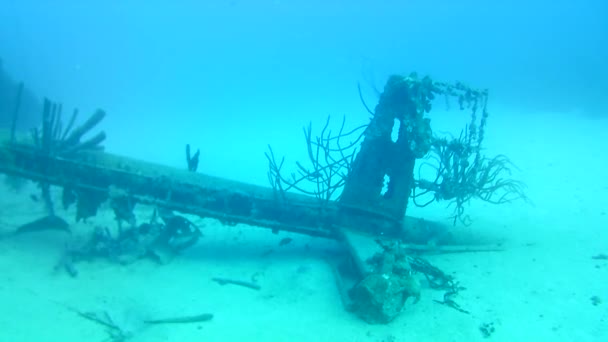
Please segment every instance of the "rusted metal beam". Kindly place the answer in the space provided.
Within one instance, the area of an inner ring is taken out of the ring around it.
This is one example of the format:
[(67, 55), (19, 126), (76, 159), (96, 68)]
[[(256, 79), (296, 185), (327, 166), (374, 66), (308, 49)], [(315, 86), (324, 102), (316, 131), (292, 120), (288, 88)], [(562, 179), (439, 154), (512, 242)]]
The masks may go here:
[(69, 189), (78, 193), (91, 194), (104, 198), (111, 196), (112, 189), (118, 189), (134, 202), (157, 206), (203, 217), (215, 218), (228, 225), (242, 223), (269, 228), (275, 231), (286, 231), (333, 239), (341, 239), (340, 229), (345, 228), (360, 230), (382, 235), (392, 234), (400, 230), (400, 222), (361, 208), (348, 207), (335, 202), (324, 202), (309, 196), (289, 193), (279, 197), (272, 189), (206, 175), (102, 152), (84, 152), (68, 157), (50, 156), (41, 152), (31, 143), (0, 142), (0, 173), (21, 177)]

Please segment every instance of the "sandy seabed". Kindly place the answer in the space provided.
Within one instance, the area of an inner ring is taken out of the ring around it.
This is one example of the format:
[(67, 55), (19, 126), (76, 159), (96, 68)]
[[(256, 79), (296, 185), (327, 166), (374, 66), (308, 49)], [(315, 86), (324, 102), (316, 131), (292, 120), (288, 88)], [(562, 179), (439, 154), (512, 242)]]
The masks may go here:
[[(368, 325), (343, 309), (331, 271), (323, 258), (337, 248), (332, 241), (282, 233), (276, 236), (267, 230), (240, 225), (226, 228), (214, 220), (196, 220), (203, 227), (204, 239), (168, 264), (161, 266), (147, 260), (121, 266), (102, 260), (77, 264), (79, 275), (75, 278), (54, 269), (70, 236), (66, 233), (51, 231), (14, 235), (10, 233), (20, 225), (44, 216), (44, 207), (29, 196), (38, 192), (32, 183), (17, 192), (2, 184), (0, 194), (0, 341), (104, 341), (110, 338), (105, 328), (76, 314), (73, 310), (106, 312), (126, 331), (132, 333), (131, 341), (479, 341), (608, 341), (608, 261), (591, 257), (608, 253), (608, 157), (608, 120), (571, 118), (564, 115), (538, 115), (534, 117), (496, 118), (489, 148), (508, 154), (522, 171), (516, 175), (528, 185), (529, 203), (515, 203), (498, 207), (475, 202), (468, 209), (474, 224), (453, 229), (454, 239), (469, 243), (501, 243), (502, 252), (449, 254), (428, 256), (429, 261), (454, 276), (466, 289), (459, 294), (457, 302), (471, 314), (465, 314), (433, 301), (442, 299), (443, 293), (424, 286), (420, 302), (407, 305), (403, 313), (389, 325)], [(142, 320), (157, 317), (192, 315), (213, 312), (213, 320), (202, 323), (143, 326)], [(98, 225), (115, 226), (112, 213), (107, 209), (88, 221), (73, 224), (72, 231), (85, 233)], [(245, 279), (256, 277), (262, 288), (258, 291), (236, 286), (220, 286), (210, 279), (214, 277)], [(411, 211), (412, 215), (445, 221), (449, 212), (439, 205), (429, 209)], [(136, 213), (144, 221), (151, 211), (143, 207)], [(484, 325), (493, 328), (493, 333), (485, 337), (479, 328)], [(515, 122), (525, 122), (524, 126), (509, 130), (505, 128)], [(73, 222), (73, 211), (57, 213)], [(279, 241), (287, 236), (294, 240), (279, 248)]]

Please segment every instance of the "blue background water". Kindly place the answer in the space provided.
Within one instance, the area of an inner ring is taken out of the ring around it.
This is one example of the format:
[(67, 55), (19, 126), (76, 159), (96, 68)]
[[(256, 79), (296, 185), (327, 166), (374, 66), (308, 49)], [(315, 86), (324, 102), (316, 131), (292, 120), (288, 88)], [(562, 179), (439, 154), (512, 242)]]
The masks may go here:
[[(505, 153), (521, 168), (513, 177), (526, 183), (531, 201), (494, 206), (475, 200), (466, 209), (474, 224), (451, 231), (462, 241), (501, 243), (504, 252), (441, 255), (429, 260), (456, 278), (467, 289), (456, 301), (473, 315), (463, 315), (433, 301), (444, 298), (441, 292), (427, 289), (419, 303), (411, 306), (390, 326), (368, 326), (343, 310), (333, 285), (334, 279), (319, 255), (307, 247), (326, 251), (324, 242), (297, 235), (289, 246), (275, 247), (283, 236), (239, 226), (227, 228), (204, 219), (204, 240), (169, 265), (160, 267), (144, 262), (117, 268), (103, 261), (78, 264), (82, 275), (76, 280), (51, 271), (65, 252), (66, 240), (56, 234), (3, 238), (20, 225), (46, 214), (46, 209), (30, 200), (37, 187), (20, 194), (0, 188), (0, 265), (1, 341), (79, 340), (84, 336), (108, 337), (103, 328), (81, 318), (66, 307), (88, 310), (108, 310), (111, 314), (152, 312), (160, 317), (208, 310), (218, 317), (204, 327), (155, 327), (137, 336), (146, 341), (207, 339), (212, 340), (301, 340), (431, 340), (486, 341), (479, 330), (481, 324), (496, 322), (492, 341), (608, 341), (606, 301), (608, 264), (590, 257), (606, 253), (608, 179), (606, 175), (605, 136), (607, 116), (608, 4), (605, 0), (539, 1), (406, 0), (398, 1), (260, 1), (0, 0), (0, 54), (4, 70), (35, 93), (89, 113), (99, 107), (105, 108), (108, 150), (184, 168), (183, 145), (188, 142), (202, 149), (200, 171), (266, 185), (266, 143), (272, 143), (278, 155), (289, 155), (288, 167), (305, 154), (300, 128), (311, 120), (318, 130), (330, 113), (337, 124), (344, 114), (352, 126), (367, 122), (368, 116), (358, 97), (356, 83), (361, 82), (366, 100), (374, 106), (374, 85), (381, 89), (387, 74), (417, 72), (445, 81), (461, 80), (475, 87), (490, 88), (490, 116), (485, 144), (488, 154)], [(218, 287), (208, 279), (220, 275), (245, 279), (261, 273), (262, 295), (253, 295), (247, 290)], [(431, 114), (433, 128), (459, 130), (466, 122), (466, 114), (446, 115), (438, 105)], [(436, 207), (409, 208), (407, 214), (446, 223), (452, 211), (439, 202)], [(94, 226), (114, 226), (114, 214), (105, 211), (94, 221), (75, 223), (74, 232), (86, 232)], [(605, 304), (594, 305), (589, 298), (600, 297)], [(260, 253), (275, 248), (271, 256)]]
[[(319, 126), (327, 115), (346, 116), (353, 125), (367, 122), (367, 114), (359, 102), (356, 85), (359, 81), (371, 106), (375, 103), (373, 87), (381, 89), (387, 74), (417, 72), (445, 81), (462, 80), (471, 85), (491, 89), (491, 111), (574, 112), (584, 116), (600, 116), (606, 107), (608, 68), (608, 4), (603, 0), (558, 1), (474, 1), (423, 0), (406, 1), (234, 0), (226, 1), (74, 1), (0, 0), (0, 54), (6, 70), (36, 93), (90, 113), (99, 106), (110, 112), (105, 124), (110, 136), (107, 145), (109, 150), (181, 166), (185, 142), (202, 147), (202, 171), (241, 179), (243, 170), (234, 170), (235, 162), (262, 171), (265, 167), (264, 152), (267, 142), (277, 146), (279, 154), (291, 154), (290, 148), (303, 148), (299, 128), (311, 120)], [(265, 172), (258, 171), (248, 180), (265, 183)]]

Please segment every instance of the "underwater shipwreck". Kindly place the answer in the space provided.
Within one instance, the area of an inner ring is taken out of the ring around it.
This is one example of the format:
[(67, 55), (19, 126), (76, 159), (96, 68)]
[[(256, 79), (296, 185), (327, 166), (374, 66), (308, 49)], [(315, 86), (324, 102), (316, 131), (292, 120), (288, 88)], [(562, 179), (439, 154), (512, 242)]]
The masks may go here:
[[(368, 106), (359, 92), (362, 104), (371, 116), (370, 122), (349, 130), (343, 121), (338, 131), (331, 131), (329, 118), (318, 136), (313, 135), (312, 126), (303, 128), (309, 160), (296, 163), (295, 172), (287, 171), (283, 158), (276, 156), (271, 147), (267, 151), (269, 186), (263, 187), (206, 175), (198, 171), (199, 154), (186, 145), (184, 169), (177, 169), (104, 152), (105, 133), (96, 130), (106, 113), (100, 109), (85, 120), (78, 120), (78, 111), (64, 118), (61, 105), (45, 99), (40, 127), (25, 135), (15, 129), (19, 116), (19, 98), (13, 114), (12, 128), (0, 132), (0, 171), (10, 178), (31, 180), (38, 184), (48, 212), (45, 218), (20, 227), (18, 231), (42, 229), (47, 224), (70, 230), (69, 219), (57, 217), (50, 188), (62, 191), (60, 206), (76, 206), (76, 221), (94, 217), (102, 204), (109, 203), (118, 222), (116, 231), (105, 226), (95, 229), (84, 244), (68, 247), (57, 267), (77, 278), (79, 261), (101, 258), (125, 264), (149, 257), (164, 265), (203, 238), (201, 231), (186, 215), (217, 219), (227, 227), (242, 223), (278, 232), (285, 231), (336, 240), (345, 247), (343, 255), (332, 255), (330, 261), (344, 308), (369, 323), (388, 323), (420, 298), (421, 285), (444, 292), (442, 304), (466, 314), (468, 310), (458, 305), (458, 293), (465, 288), (452, 276), (429, 263), (424, 257), (426, 253), (491, 250), (497, 246), (441, 246), (420, 236), (420, 232), (438, 229), (439, 223), (405, 215), (409, 206), (423, 207), (437, 201), (447, 203), (454, 225), (470, 223), (465, 208), (472, 199), (501, 204), (524, 198), (524, 185), (511, 177), (512, 164), (505, 155), (486, 157), (482, 149), (488, 117), (488, 91), (471, 88), (459, 82), (451, 84), (412, 74), (390, 76), (374, 108)], [(458, 136), (436, 135), (431, 126), (432, 108), (439, 102), (466, 113), (469, 118)], [(148, 222), (137, 222), (133, 211), (137, 204), (151, 206), (153, 212)], [(259, 283), (237, 279), (215, 278), (215, 282), (259, 289)], [(205, 314), (200, 317), (171, 318), (165, 321), (178, 322), (209, 320), (213, 315)], [(111, 322), (87, 313), (79, 314), (111, 328)]]

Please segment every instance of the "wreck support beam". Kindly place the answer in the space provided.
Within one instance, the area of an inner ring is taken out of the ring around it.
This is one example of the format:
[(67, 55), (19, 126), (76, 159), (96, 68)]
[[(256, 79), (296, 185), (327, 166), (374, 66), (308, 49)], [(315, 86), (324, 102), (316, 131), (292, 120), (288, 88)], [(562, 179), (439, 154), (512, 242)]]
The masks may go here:
[(215, 218), (228, 225), (240, 223), (269, 228), (276, 232), (280, 230), (333, 239), (341, 239), (340, 229), (346, 228), (382, 234), (400, 231), (400, 223), (371, 212), (362, 214), (360, 209), (354, 215), (352, 210), (335, 202), (324, 202), (312, 197), (290, 193), (284, 198), (280, 198), (272, 189), (191, 172), (102, 152), (83, 152), (69, 158), (49, 156), (36, 149), (34, 145), (26, 143), (12, 143), (8, 141), (0, 144), (0, 173), (15, 176), (62, 187), (80, 195), (105, 199), (111, 197), (117, 190), (133, 202), (155, 206), (203, 217)]

